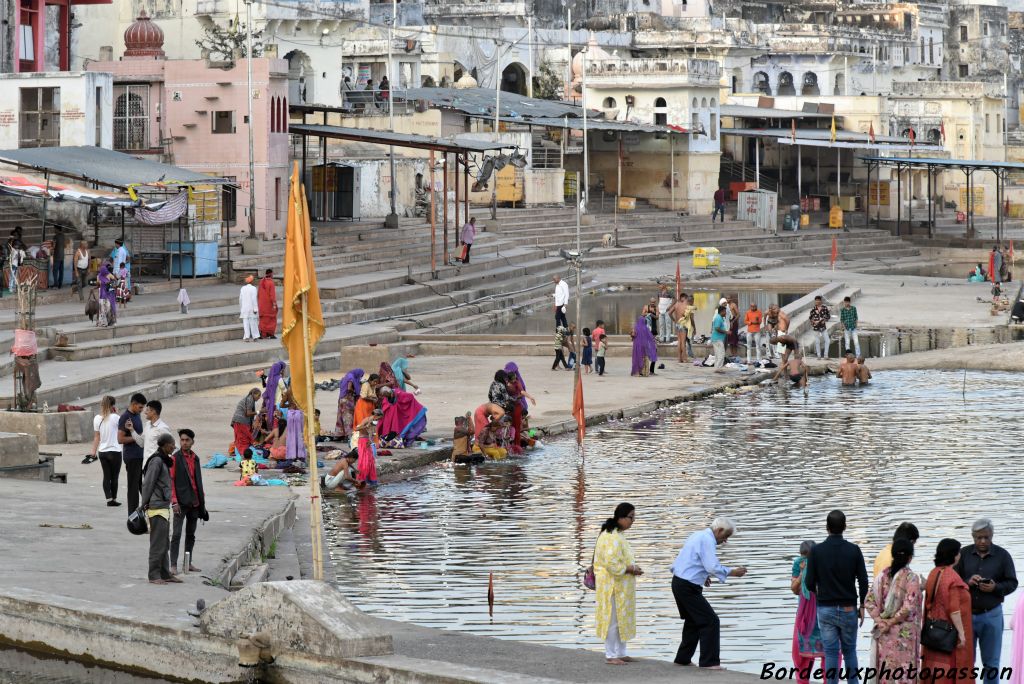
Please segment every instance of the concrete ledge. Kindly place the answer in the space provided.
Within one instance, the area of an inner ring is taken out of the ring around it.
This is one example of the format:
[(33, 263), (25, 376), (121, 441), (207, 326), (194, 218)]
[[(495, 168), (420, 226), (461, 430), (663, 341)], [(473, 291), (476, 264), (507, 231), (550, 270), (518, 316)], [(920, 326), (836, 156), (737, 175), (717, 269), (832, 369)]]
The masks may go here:
[(254, 528), (251, 536), (242, 549), (232, 555), (225, 556), (222, 560), (220, 565), (213, 574), (214, 579), (224, 588), (230, 587), (233, 579), (243, 566), (262, 563), (274, 542), (284, 530), (293, 526), (296, 516), (294, 500), (289, 500), (283, 509), (264, 520), (258, 528)]
[[(48, 413), (1, 410), (0, 415), (0, 432), (21, 433), (33, 436), (39, 444), (59, 444), (71, 441), (83, 441), (83, 424), (88, 422), (89, 417), (87, 412)], [(69, 421), (72, 427), (72, 433), (78, 439), (70, 440), (68, 436), (68, 429)], [(88, 433), (91, 439), (92, 433), (90, 424)]]
[(274, 642), (274, 651), (285, 650), (334, 659), (393, 654), (392, 636), (366, 622), (362, 612), (346, 599), (338, 590), (321, 581), (261, 582), (244, 589), (215, 604), (203, 613), (199, 623), (204, 633), (232, 640), (253, 632), (267, 631)]

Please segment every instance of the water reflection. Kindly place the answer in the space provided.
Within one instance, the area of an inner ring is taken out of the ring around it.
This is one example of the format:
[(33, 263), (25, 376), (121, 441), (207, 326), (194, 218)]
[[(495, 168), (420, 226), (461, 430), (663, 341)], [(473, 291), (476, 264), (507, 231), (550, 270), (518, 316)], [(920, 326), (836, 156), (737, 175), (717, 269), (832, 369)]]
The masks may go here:
[[(426, 625), (548, 644), (600, 648), (594, 632), (593, 595), (582, 588), (582, 571), (589, 562), (599, 525), (621, 499), (636, 504), (639, 518), (629, 535), (638, 561), (648, 573), (638, 581), (636, 654), (672, 659), (681, 629), (670, 589), (669, 565), (686, 537), (719, 513), (734, 516), (740, 530), (721, 551), (723, 562), (749, 566), (749, 576), (709, 590), (709, 597), (722, 618), (724, 663), (754, 673), (766, 659), (789, 663), (795, 601), (786, 578), (801, 540), (824, 538), (824, 516), (831, 507), (844, 508), (849, 518), (848, 538), (863, 546), (869, 565), (901, 520), (913, 520), (923, 532), (913, 568), (926, 574), (937, 540), (948, 535), (969, 543), (969, 523), (983, 514), (996, 520), (996, 542), (1024, 561), (1024, 533), (1012, 526), (1023, 502), (1021, 470), (1006, 465), (1024, 392), (1024, 375), (950, 372), (886, 372), (867, 388), (843, 389), (831, 379), (813, 380), (809, 397), (780, 387), (682, 405), (639, 422), (625, 421), (590, 429), (585, 460), (576, 454), (574, 442), (557, 442), (528, 459), (468, 468), (439, 467), (420, 479), (381, 487), (371, 504), (331, 500), (327, 515), (337, 582), (358, 605), (373, 613)], [(487, 573), (495, 573), (495, 617), (487, 617)], [(860, 643), (866, 659), (868, 620)]]

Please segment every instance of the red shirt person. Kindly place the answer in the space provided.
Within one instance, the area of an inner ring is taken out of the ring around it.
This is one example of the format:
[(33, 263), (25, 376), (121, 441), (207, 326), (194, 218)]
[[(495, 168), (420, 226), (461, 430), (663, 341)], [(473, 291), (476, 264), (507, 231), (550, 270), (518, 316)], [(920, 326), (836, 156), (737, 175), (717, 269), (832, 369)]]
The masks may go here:
[(276, 285), (274, 281), (272, 269), (266, 269), (265, 275), (261, 280), (258, 288), (259, 330), (261, 338), (275, 338), (277, 324), (278, 310), (276, 295)]

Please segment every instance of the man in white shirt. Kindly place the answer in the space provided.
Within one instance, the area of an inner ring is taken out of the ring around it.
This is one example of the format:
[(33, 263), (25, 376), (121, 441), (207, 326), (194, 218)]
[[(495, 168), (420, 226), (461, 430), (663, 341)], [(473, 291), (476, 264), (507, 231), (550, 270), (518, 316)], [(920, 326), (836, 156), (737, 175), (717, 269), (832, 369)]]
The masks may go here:
[(567, 306), (569, 302), (569, 287), (567, 282), (563, 281), (558, 275), (552, 277), (555, 284), (554, 301), (556, 329), (558, 326), (568, 328), (568, 322), (566, 316)]
[(673, 322), (669, 313), (670, 308), (674, 305), (674, 299), (669, 293), (667, 285), (661, 285), (659, 289), (659, 295), (657, 303), (657, 308), (659, 316), (658, 324), (658, 328), (660, 335), (660, 341), (667, 343), (673, 342)]
[(259, 338), (258, 323), (259, 310), (258, 303), (258, 292), (256, 287), (252, 284), (254, 280), (254, 276), (248, 276), (240, 291), (239, 297), (240, 313), (240, 318), (243, 323), (243, 329), (244, 333), (243, 340), (249, 342)]
[(681, 618), (684, 622), (681, 641), (674, 662), (679, 665), (690, 665), (699, 643), (700, 649), (699, 667), (720, 670), (720, 623), (717, 615), (702, 594), (703, 587), (710, 586), (712, 575), (724, 584), (727, 577), (743, 577), (747, 571), (745, 567), (730, 568), (722, 565), (717, 558), (716, 547), (726, 542), (735, 530), (734, 524), (728, 518), (715, 518), (710, 527), (693, 534), (688, 538), (673, 564), (672, 590)]
[(161, 419), (162, 405), (159, 400), (150, 400), (146, 405), (143, 411), (143, 434), (134, 431), (131, 421), (126, 422), (125, 427), (130, 433), (136, 444), (143, 447), (144, 459), (157, 452), (160, 435), (167, 434), (173, 436), (170, 427)]

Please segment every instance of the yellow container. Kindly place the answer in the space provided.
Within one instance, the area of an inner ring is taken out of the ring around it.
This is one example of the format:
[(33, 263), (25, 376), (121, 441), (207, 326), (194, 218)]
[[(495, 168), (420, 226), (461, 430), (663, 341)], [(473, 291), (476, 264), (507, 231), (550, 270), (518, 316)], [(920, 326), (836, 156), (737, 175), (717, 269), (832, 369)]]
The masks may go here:
[(838, 229), (843, 228), (843, 209), (837, 205), (833, 205), (829, 211), (829, 228)]
[(720, 253), (717, 248), (711, 247), (709, 248), (696, 248), (693, 253), (693, 268), (708, 268), (720, 266)]
[(620, 197), (618, 201), (618, 209), (621, 211), (631, 211), (635, 210), (636, 204), (636, 198), (632, 197)]
[(805, 214), (801, 214), (800, 220), (800, 224), (803, 228), (809, 226), (809, 214), (803, 213)]

